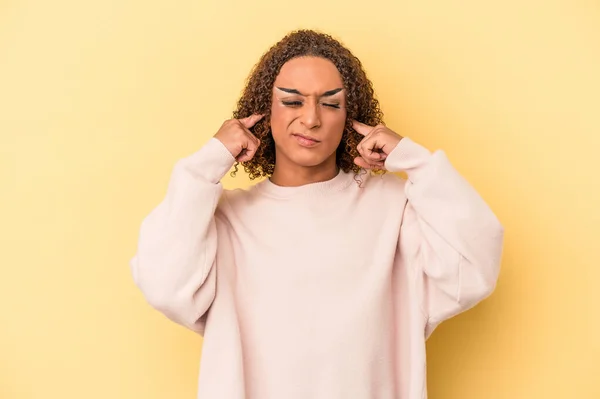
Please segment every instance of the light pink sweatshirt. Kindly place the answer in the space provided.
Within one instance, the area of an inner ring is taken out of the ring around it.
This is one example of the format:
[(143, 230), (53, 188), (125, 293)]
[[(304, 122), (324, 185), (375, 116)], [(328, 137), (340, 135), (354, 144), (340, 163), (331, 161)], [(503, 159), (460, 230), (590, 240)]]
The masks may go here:
[(363, 175), (360, 187), (352, 174), (342, 172), (329, 181), (294, 187), (278, 187), (267, 179), (246, 190), (224, 190), (220, 180), (236, 162), (219, 140), (213, 138), (195, 153), (176, 163), (165, 198), (142, 222), (137, 253), (131, 262), (134, 279), (149, 303), (173, 321), (204, 335), (198, 395), (200, 399), (418, 399), (427, 398), (425, 340), (440, 322), (472, 307), (492, 293), (498, 276), (503, 240), (503, 227), (476, 191), (458, 174), (442, 151), (431, 152), (408, 138), (403, 138), (384, 163), (388, 171), (406, 171), (407, 181), (391, 173), (383, 176)]

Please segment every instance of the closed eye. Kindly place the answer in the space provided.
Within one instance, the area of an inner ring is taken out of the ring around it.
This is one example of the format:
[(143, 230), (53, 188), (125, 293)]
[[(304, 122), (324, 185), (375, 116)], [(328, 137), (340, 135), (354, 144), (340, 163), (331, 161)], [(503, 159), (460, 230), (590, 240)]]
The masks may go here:
[[(282, 101), (282, 104), (286, 106), (293, 107), (303, 106), (301, 101)], [(339, 104), (323, 103), (324, 106), (332, 108), (338, 109), (340, 108)]]
[(288, 106), (294, 107), (297, 106), (301, 106), (302, 104), (302, 102), (300, 101), (282, 101), (283, 105)]

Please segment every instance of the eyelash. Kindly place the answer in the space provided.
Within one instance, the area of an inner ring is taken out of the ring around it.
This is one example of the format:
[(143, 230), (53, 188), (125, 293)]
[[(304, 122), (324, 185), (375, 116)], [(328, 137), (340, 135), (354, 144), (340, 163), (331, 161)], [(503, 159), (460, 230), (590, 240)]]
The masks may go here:
[[(285, 102), (287, 101), (282, 101), (283, 105), (291, 107), (301, 106), (302, 104), (302, 102), (298, 101), (293, 101)], [(325, 106), (336, 109), (338, 109), (341, 107), (337, 104), (331, 104), (323, 103)]]

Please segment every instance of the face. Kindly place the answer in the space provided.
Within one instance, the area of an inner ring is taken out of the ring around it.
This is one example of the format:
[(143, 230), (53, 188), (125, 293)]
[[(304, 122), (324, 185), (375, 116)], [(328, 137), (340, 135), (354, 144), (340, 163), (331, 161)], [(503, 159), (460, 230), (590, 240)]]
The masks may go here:
[(314, 167), (326, 164), (335, 167), (336, 150), (341, 140), (346, 120), (345, 95), (342, 79), (336, 67), (331, 61), (316, 57), (301, 57), (290, 60), (282, 67), (273, 87), (273, 98), (270, 124), (276, 148), (277, 167), (284, 163), (307, 167)]

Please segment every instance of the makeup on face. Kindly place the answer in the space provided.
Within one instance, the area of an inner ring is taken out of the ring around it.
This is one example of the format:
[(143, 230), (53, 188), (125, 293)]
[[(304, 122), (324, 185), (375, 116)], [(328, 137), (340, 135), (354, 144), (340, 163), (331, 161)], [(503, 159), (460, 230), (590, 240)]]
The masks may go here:
[[(277, 91), (277, 97), (281, 103), (285, 106), (293, 108), (301, 107), (305, 103), (306, 98), (313, 97), (302, 93), (296, 89), (280, 87), (276, 87)], [(333, 109), (340, 109), (343, 97), (343, 88), (337, 88), (326, 91), (318, 96), (316, 96), (323, 106)]]

